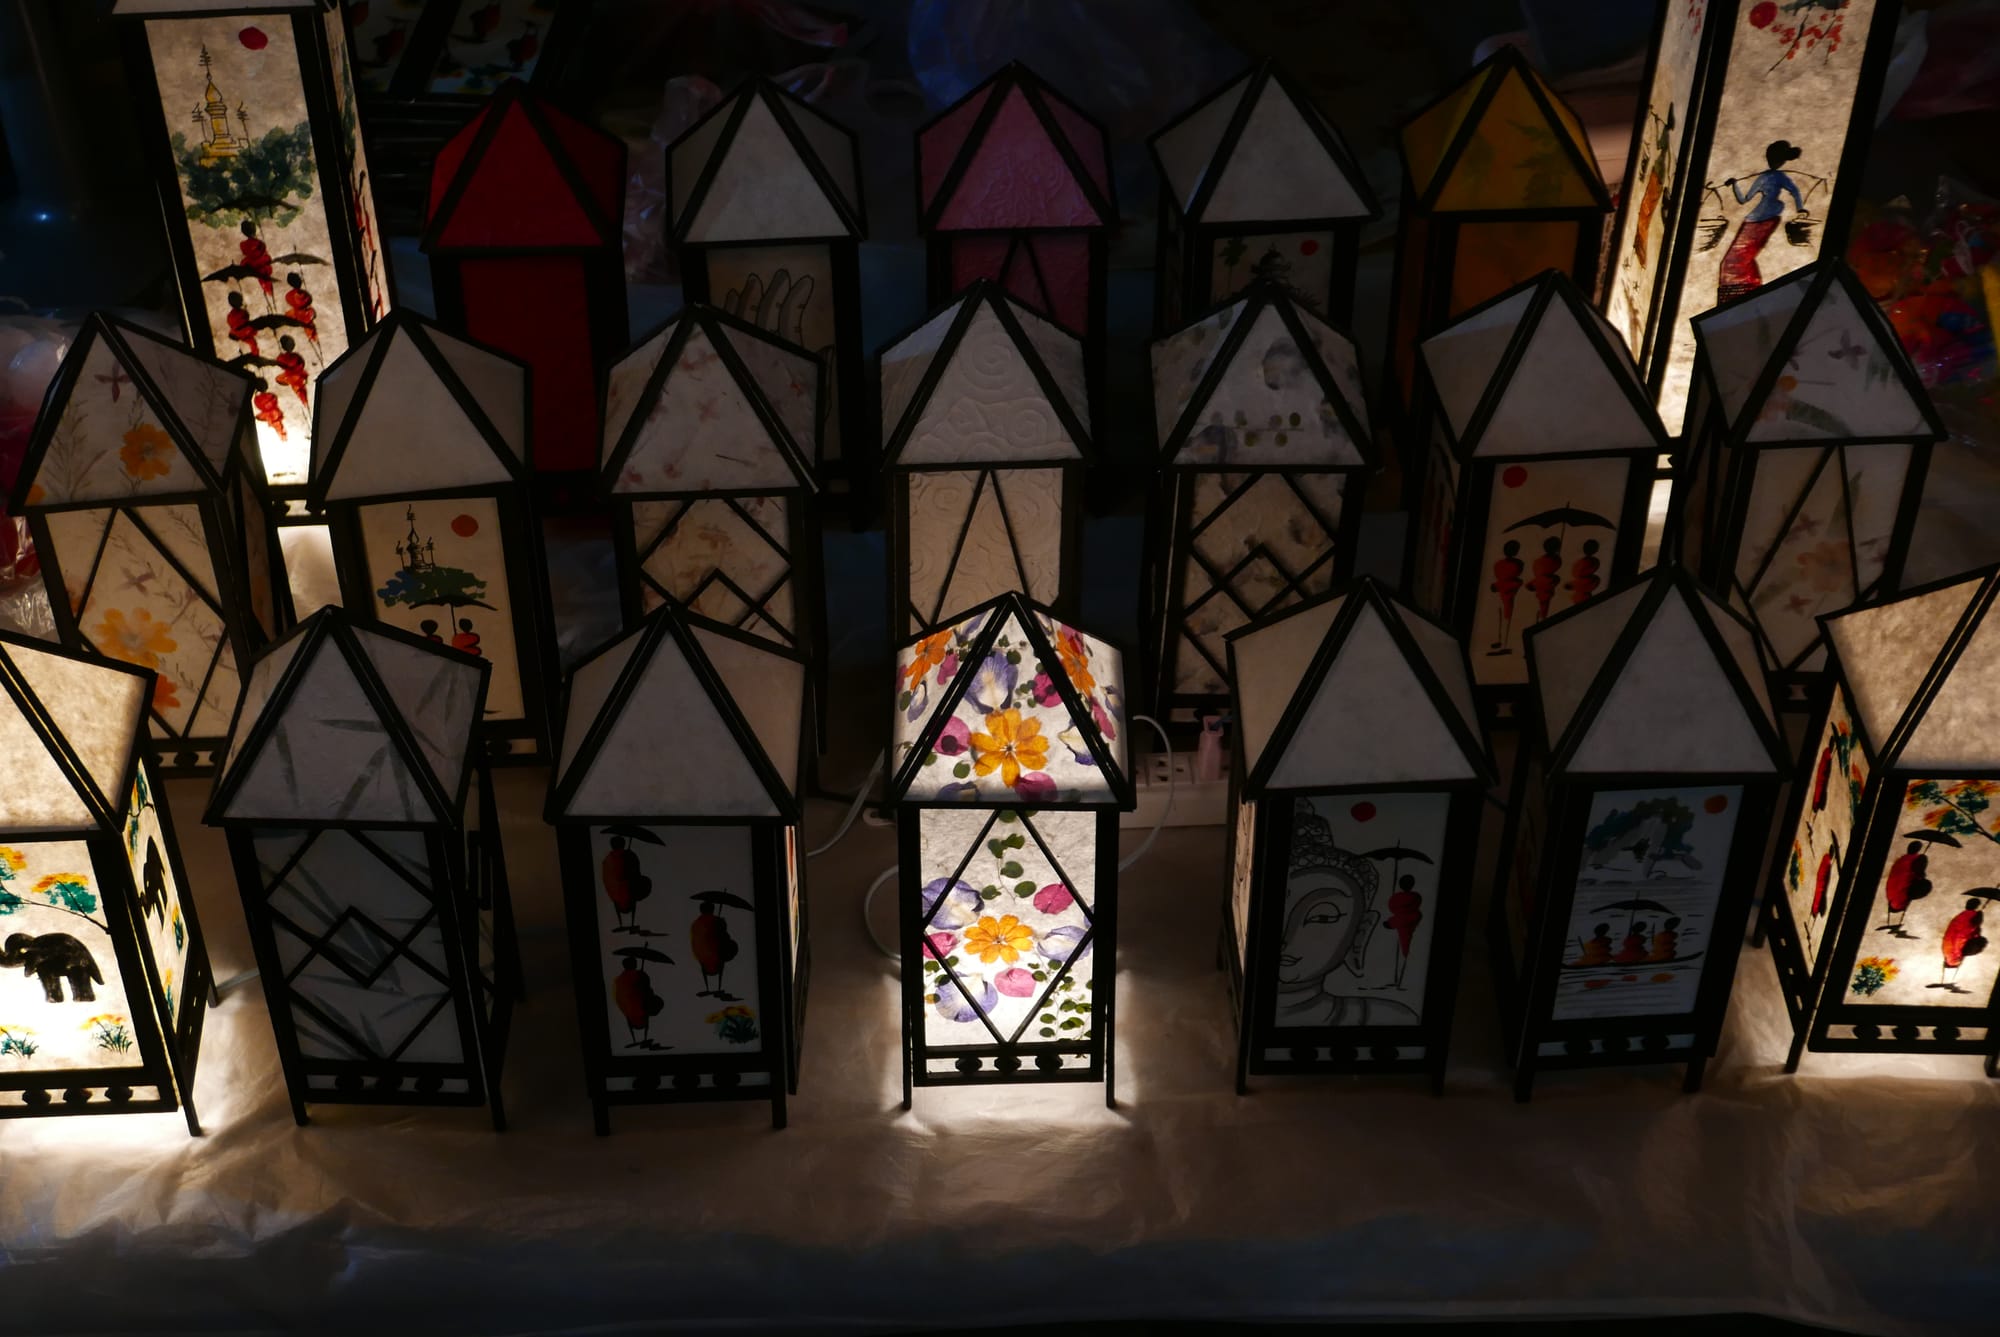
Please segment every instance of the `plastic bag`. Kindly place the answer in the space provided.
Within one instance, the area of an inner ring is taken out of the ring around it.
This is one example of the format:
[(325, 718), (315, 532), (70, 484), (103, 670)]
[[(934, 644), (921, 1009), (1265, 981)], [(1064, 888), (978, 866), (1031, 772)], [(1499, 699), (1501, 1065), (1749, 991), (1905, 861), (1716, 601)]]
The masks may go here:
[(25, 521), (8, 513), (7, 502), (19, 473), (48, 384), (67, 351), (75, 326), (37, 316), (0, 316), (0, 625), (38, 635), (53, 634), (52, 618), (41, 592), (40, 569)]

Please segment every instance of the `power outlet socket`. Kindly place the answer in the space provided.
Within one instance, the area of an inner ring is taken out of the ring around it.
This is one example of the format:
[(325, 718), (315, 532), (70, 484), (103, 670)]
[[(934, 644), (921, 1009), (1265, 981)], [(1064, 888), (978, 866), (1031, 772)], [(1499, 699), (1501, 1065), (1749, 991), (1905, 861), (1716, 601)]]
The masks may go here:
[(1193, 775), (1193, 753), (1177, 750), (1171, 757), (1159, 752), (1146, 753), (1135, 768), (1136, 807), (1133, 812), (1121, 814), (1121, 828), (1150, 828), (1159, 824), (1167, 803), (1171, 774), (1172, 808), (1165, 824), (1173, 826), (1221, 825), (1226, 819), (1228, 795), (1228, 772), (1226, 766), (1221, 780), (1197, 783)]

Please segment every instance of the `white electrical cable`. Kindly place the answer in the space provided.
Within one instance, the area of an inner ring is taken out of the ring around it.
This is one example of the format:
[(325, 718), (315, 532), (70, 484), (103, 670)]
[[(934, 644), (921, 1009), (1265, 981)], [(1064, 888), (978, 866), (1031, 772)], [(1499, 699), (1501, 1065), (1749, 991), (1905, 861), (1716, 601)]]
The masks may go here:
[(886, 750), (877, 755), (863, 780), (849, 809), (834, 835), (818, 847), (807, 851), (806, 858), (813, 858), (828, 851), (846, 835), (867, 801), (873, 784), (883, 768), (886, 760)]
[(1157, 720), (1149, 716), (1136, 715), (1131, 718), (1135, 721), (1142, 721), (1152, 726), (1159, 738), (1167, 760), (1167, 795), (1160, 817), (1139, 847), (1117, 864), (1117, 871), (1122, 874), (1147, 853), (1153, 845), (1171, 815), (1175, 792), (1175, 776), (1173, 766), (1173, 751), (1167, 732)]
[(900, 954), (883, 942), (876, 932), (870, 918), (870, 907), (875, 896), (882, 886), (899, 872), (897, 866), (892, 865), (877, 876), (865, 894), (862, 904), (862, 917), (864, 928), (874, 945), (883, 955), (891, 960), (900, 961)]

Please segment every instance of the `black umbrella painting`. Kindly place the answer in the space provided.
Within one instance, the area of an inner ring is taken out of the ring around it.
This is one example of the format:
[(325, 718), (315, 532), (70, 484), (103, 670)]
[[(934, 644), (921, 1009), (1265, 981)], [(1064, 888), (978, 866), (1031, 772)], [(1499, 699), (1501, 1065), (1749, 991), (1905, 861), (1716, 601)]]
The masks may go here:
[(1614, 528), (1614, 522), (1596, 513), (1566, 504), (1559, 507), (1536, 513), (1507, 526), (1505, 532), (1528, 528), (1555, 528), (1564, 532), (1569, 527), (1593, 527)]
[(1955, 848), (1962, 848), (1961, 842), (1947, 833), (1926, 829), (1903, 833), (1902, 839), (1920, 841), (1935, 845), (1943, 845)]
[(656, 834), (645, 827), (626, 824), (613, 824), (603, 828), (603, 833), (608, 836), (616, 836), (656, 845), (663, 845), (664, 841)]
[(1395, 844), (1391, 846), (1365, 852), (1362, 857), (1371, 860), (1389, 860), (1392, 864), (1390, 883), (1392, 888), (1398, 885), (1398, 875), (1401, 861), (1406, 859), (1429, 864), (1434, 862), (1430, 856), (1421, 851)]

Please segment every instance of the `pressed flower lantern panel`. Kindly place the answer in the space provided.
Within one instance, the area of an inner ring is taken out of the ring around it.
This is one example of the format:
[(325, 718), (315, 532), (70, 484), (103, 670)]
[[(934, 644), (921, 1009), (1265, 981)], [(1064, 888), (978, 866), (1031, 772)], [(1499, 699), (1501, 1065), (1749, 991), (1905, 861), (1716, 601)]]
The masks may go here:
[(184, 1110), (190, 1133), (200, 1133), (191, 1094), (210, 985), (208, 964), (169, 815), (161, 806), (156, 775), (140, 749), (153, 674), (86, 653), (63, 651), (29, 638), (0, 632), (0, 749), (8, 778), (0, 790), (0, 1118)]
[(1239, 754), (1231, 778), (1234, 811), (1229, 902), (1224, 919), (1238, 1022), (1238, 1090), (1252, 1073), (1423, 1072), (1441, 1090), (1484, 795), (1494, 775), (1480, 726), (1464, 649), (1445, 629), (1404, 606), (1366, 578), (1334, 594), (1248, 625), (1229, 637)]
[(1796, 703), (1826, 666), (1819, 618), (1894, 591), (1901, 582), (1933, 445), (1944, 429), (1892, 327), (1852, 272), (1838, 259), (1801, 269), (1695, 320), (1697, 385), (1688, 420), (1691, 461), (1686, 495), (1677, 498), (1674, 522), (1687, 563), (1756, 625), (1766, 669)]
[(897, 813), (901, 873), (906, 1105), (913, 1086), (1030, 1081), (1103, 1081), (1111, 1098), (1117, 811), (1131, 808), (1121, 657), (1108, 646), (1011, 593), (975, 609), (899, 653), (889, 798)]
[(254, 413), (262, 465), (273, 484), (304, 483), (312, 433), (311, 393), (319, 375), (392, 306), (390, 277), (370, 188), (344, 17), (332, 0), (183, 0), (119, 0), (113, 12), (132, 19), (131, 71), (146, 90), (148, 152), (159, 172), (174, 273), (194, 348), (255, 376)]
[(303, 1126), (313, 1104), (488, 1105), (496, 1130), (505, 1124), (497, 1081), (520, 977), (497, 813), (477, 735), (490, 665), (417, 636), (325, 608), (263, 653), (252, 667), (206, 817), (225, 829), (295, 1118)]
[(881, 399), (885, 435), (884, 468), (892, 477), (893, 624), (909, 632), (936, 628), (951, 616), (1012, 589), (1061, 612), (1073, 608), (1080, 590), (1082, 474), (1091, 457), (1083, 350), (1074, 338), (987, 283), (981, 283), (882, 352)]
[(1798, 761), (1786, 839), (1780, 841), (1760, 924), (1771, 945), (1795, 1035), (1787, 1069), (1796, 1067), (1804, 1052), (1876, 1051), (1983, 1054), (1993, 1075), (2000, 961), (1986, 946), (2000, 882), (2000, 738), (1991, 713), (2000, 656), (2000, 616), (1993, 611), (2000, 575), (1990, 568), (1824, 619), (1834, 686)]
[(1157, 326), (1162, 332), (1263, 280), (1279, 284), (1296, 302), (1338, 325), (1350, 322), (1360, 226), (1380, 212), (1352, 150), (1306, 95), (1270, 62), (1231, 80), (1151, 138), (1151, 150), (1163, 184), (1159, 216)]
[(684, 287), (691, 301), (713, 303), (746, 322), (806, 350), (823, 365), (827, 390), (821, 405), (825, 427), (813, 465), (831, 478), (851, 479), (866, 393), (862, 355), (858, 244), (866, 234), (857, 138), (852, 133), (776, 84), (762, 79), (746, 82), (681, 136), (668, 150), (671, 231), (680, 259)]
[(1358, 358), (1351, 342), (1269, 280), (1257, 280), (1243, 297), (1153, 345), (1155, 411), (1161, 462), (1167, 473), (1168, 530), (1156, 598), (1161, 712), (1220, 705), (1226, 690), (1225, 635), (1247, 623), (1324, 593), (1352, 571), (1360, 521), (1360, 481), (1375, 460)]
[(1107, 234), (1117, 221), (1108, 139), (1102, 127), (1018, 62), (1005, 67), (926, 124), (916, 135), (920, 230), (929, 242), (929, 301), (938, 306), (980, 279), (994, 281), (1010, 296), (1081, 339), (1093, 364), (1101, 354), (1106, 310)]
[(13, 508), (27, 517), (41, 557), (57, 630), (64, 640), (156, 673), (148, 710), (149, 750), (161, 764), (180, 770), (205, 769), (225, 736), (248, 652), (277, 632), (291, 605), (279, 577), (264, 484), (250, 429), (250, 379), (151, 332), (99, 313), (88, 318), (47, 395), (14, 492)]
[(787, 1093), (796, 1090), (808, 967), (799, 864), (799, 772), (806, 721), (807, 670), (803, 658), (668, 601), (638, 627), (583, 661), (571, 677), (561, 753), (548, 805), (563, 869), (587, 1084), (599, 1133), (608, 1132), (612, 1106), (743, 1099), (769, 1101), (775, 1126), (784, 1127)]
[(529, 369), (511, 357), (470, 342), (407, 312), (396, 312), (356, 345), (323, 377), (309, 500), (328, 520), (344, 608), (493, 665), (478, 733), (494, 758), (530, 761), (547, 757), (549, 695), (555, 674), (543, 563), (526, 487), (531, 477)]
[(1451, 90), (1406, 122), (1398, 136), (1404, 171), (1391, 320), (1391, 349), (1401, 406), (1407, 407), (1414, 393), (1419, 342), (1477, 305), (1550, 268), (1567, 275), (1584, 291), (1595, 290), (1604, 219), (1613, 207), (1580, 121), (1513, 47), (1504, 45)]
[(1692, 391), (1697, 348), (1692, 319), (1815, 261), (1822, 254), (1841, 255), (1899, 10), (1878, 0), (1819, 0), (1804, 6), (1767, 0), (1712, 0), (1708, 4), (1662, 5), (1611, 249), (1606, 313), (1637, 357), (1669, 431), (1679, 435)]
[(1480, 694), (1498, 710), (1517, 705), (1528, 677), (1522, 639), (1530, 628), (1629, 579), (1638, 571), (1655, 462), (1669, 445), (1621, 342), (1566, 277), (1550, 272), (1478, 307), (1423, 343), (1419, 414), (1429, 433), (1408, 580), (1414, 601), (1467, 641)]
[(1527, 1100), (1539, 1070), (1636, 1063), (1686, 1065), (1685, 1090), (1696, 1090), (1721, 1033), (1742, 934), (1766, 842), (1786, 746), (1759, 666), (1751, 626), (1670, 565), (1530, 630), (1527, 639), (1535, 713), (1522, 738), (1490, 923), (1494, 967), (1517, 1099)]

